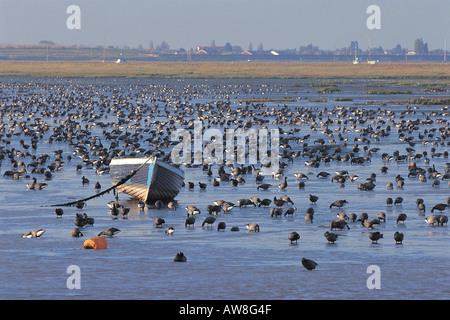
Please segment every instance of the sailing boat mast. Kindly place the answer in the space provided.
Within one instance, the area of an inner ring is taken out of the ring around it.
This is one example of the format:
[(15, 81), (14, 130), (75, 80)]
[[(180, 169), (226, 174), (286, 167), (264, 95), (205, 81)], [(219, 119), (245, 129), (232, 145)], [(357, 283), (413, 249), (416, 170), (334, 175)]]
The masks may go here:
[(447, 44), (446, 38), (445, 36), (444, 41), (444, 64), (446, 61), (446, 57), (447, 49), (446, 42)]

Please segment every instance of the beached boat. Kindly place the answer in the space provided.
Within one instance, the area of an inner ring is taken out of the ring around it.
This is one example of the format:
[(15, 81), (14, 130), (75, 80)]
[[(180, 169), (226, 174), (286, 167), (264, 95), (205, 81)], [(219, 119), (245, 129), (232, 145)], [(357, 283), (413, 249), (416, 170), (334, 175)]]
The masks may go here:
[(127, 194), (148, 204), (154, 204), (156, 200), (168, 201), (173, 200), (179, 192), (182, 186), (184, 179), (184, 172), (178, 168), (152, 156), (149, 158), (120, 158), (112, 159), (110, 165), (110, 175), (112, 184), (116, 185), (129, 175), (137, 171), (134, 175), (124, 183), (122, 183), (116, 187), (117, 191)]

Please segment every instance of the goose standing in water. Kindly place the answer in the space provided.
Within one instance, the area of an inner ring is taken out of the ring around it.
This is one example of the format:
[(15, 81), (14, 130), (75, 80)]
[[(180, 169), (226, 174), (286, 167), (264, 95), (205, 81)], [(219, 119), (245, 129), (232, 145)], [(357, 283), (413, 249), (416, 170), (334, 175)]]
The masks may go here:
[(225, 231), (226, 227), (226, 223), (222, 221), (223, 222), (219, 222), (217, 226), (217, 230), (220, 231)]
[(167, 208), (171, 210), (175, 210), (177, 209), (177, 205), (175, 201), (170, 201), (167, 206), (169, 207)]
[(293, 207), (291, 207), (287, 208), (284, 214), (284, 216), (289, 215), (293, 215), (297, 209), (295, 206)]
[(46, 183), (38, 183), (36, 178), (33, 177), (32, 179), (33, 181), (27, 184), (27, 188), (31, 190), (41, 190), (48, 186), (48, 184)]
[(381, 221), (386, 222), (386, 214), (383, 212), (378, 212), (377, 214), (377, 218)]
[(287, 186), (288, 185), (287, 181), (287, 177), (284, 177), (284, 182), (283, 182), (279, 184), (279, 188), (280, 190), (284, 190)]
[(347, 200), (337, 200), (332, 203), (331, 203), (329, 207), (330, 209), (334, 206), (339, 208), (343, 207), (347, 202), (348, 204)]
[(258, 207), (265, 206), (269, 206), (272, 202), (272, 200), (270, 199), (264, 198), (266, 199), (261, 200), (261, 201), (258, 205)]
[(305, 223), (313, 223), (314, 215), (313, 213), (306, 213), (305, 218)]
[(426, 223), (434, 226), (435, 224), (439, 225), (439, 220), (434, 216), (430, 216), (425, 218)]
[(309, 195), (309, 199), (311, 203), (315, 204), (318, 200), (319, 199), (318, 196), (317, 196), (310, 194)]
[(202, 212), (194, 205), (188, 205), (185, 209), (187, 210), (187, 214), (188, 216), (191, 215), (199, 214)]
[(162, 218), (158, 217), (154, 219), (155, 226), (158, 228), (163, 226), (162, 225), (165, 223), (165, 220)]
[(274, 206), (281, 207), (285, 204), (285, 201), (280, 198), (278, 200), (275, 196), (273, 202), (276, 205)]
[(382, 238), (383, 238), (383, 234), (381, 234), (381, 233), (377, 231), (378, 232), (373, 232), (369, 233), (369, 237), (371, 241), (372, 239), (372, 243), (378, 243), (377, 241)]
[(212, 216), (207, 216), (209, 217), (206, 217), (202, 224), (202, 227), (206, 225), (212, 226), (212, 225), (216, 220), (216, 218)]
[(288, 238), (289, 239), (291, 244), (295, 241), (296, 244), (297, 242), (300, 238), (300, 236), (297, 232), (293, 231), (294, 232), (289, 233)]
[(29, 190), (34, 190), (35, 188), (36, 182), (37, 184), (37, 180), (34, 176), (32, 179), (32, 182), (30, 182), (26, 185)]
[(120, 230), (116, 228), (112, 227), (113, 228), (109, 228), (104, 230), (97, 235), (100, 236), (105, 236), (112, 237), (118, 233), (120, 232)]
[(402, 244), (402, 242), (404, 238), (404, 237), (403, 233), (401, 233), (397, 231), (397, 232), (394, 233), (394, 239), (397, 245), (398, 244)]
[(328, 231), (327, 230), (324, 234), (325, 237), (329, 243), (333, 243), (334, 244), (338, 237), (338, 235), (334, 233)]
[(57, 217), (62, 217), (64, 213), (63, 209), (61, 208), (56, 208), (55, 211), (55, 213)]
[(408, 216), (404, 213), (400, 213), (397, 218), (397, 222), (396, 220), (397, 223), (402, 222), (404, 223), (407, 217)]
[(185, 227), (192, 226), (190, 225), (194, 226), (195, 222), (195, 217), (193, 216), (188, 216), (185, 221)]
[(270, 209), (271, 217), (277, 217), (282, 215), (282, 213), (283, 213), (281, 208), (272, 208)]
[(437, 204), (431, 209), (431, 213), (435, 212), (433, 211), (436, 210), (442, 212), (445, 210), (448, 205), (443, 203), (439, 203)]
[(257, 188), (258, 191), (260, 188), (262, 188), (260, 189), (267, 190), (270, 186), (271, 188), (271, 185), (266, 183), (262, 183), (264, 184), (260, 184)]

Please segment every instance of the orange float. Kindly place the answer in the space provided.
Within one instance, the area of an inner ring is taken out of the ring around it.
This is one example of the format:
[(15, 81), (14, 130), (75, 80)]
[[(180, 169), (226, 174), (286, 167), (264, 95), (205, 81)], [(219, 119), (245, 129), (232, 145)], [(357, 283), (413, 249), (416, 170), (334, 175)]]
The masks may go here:
[(84, 247), (84, 249), (92, 249), (96, 250), (101, 249), (106, 249), (107, 247), (107, 239), (101, 236), (96, 236), (98, 237), (91, 238), (86, 240), (83, 245)]

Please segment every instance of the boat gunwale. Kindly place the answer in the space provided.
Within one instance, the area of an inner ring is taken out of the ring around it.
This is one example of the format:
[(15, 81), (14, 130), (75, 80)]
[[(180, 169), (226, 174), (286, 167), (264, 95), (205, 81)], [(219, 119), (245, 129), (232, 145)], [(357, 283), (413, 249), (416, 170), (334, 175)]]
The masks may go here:
[[(110, 166), (131, 165), (137, 165), (145, 163), (149, 158), (137, 158), (130, 157), (128, 158), (115, 158), (111, 159)], [(151, 158), (150, 156), (150, 161), (147, 163), (152, 163), (166, 168), (166, 169), (170, 170), (184, 178), (184, 171), (179, 168), (160, 160), (153, 156)]]

